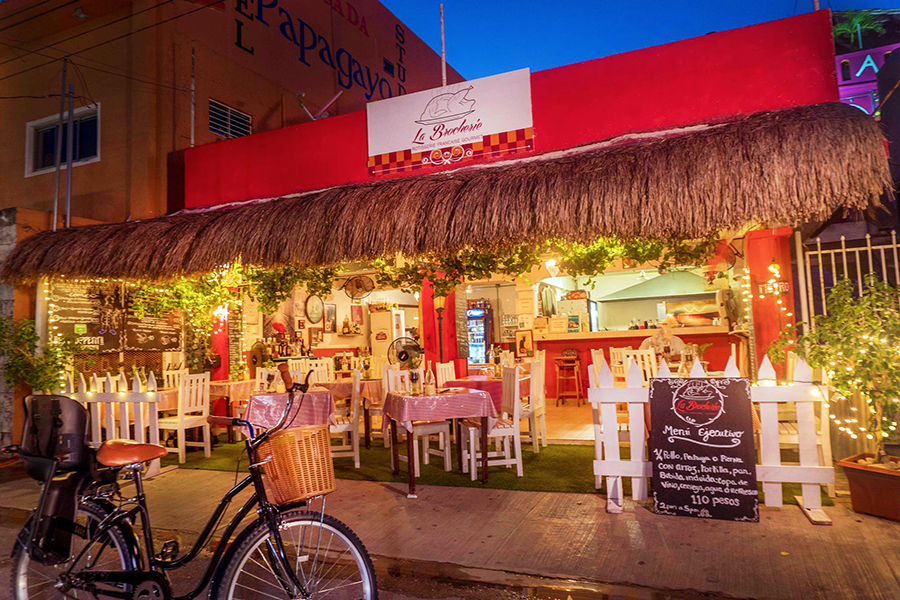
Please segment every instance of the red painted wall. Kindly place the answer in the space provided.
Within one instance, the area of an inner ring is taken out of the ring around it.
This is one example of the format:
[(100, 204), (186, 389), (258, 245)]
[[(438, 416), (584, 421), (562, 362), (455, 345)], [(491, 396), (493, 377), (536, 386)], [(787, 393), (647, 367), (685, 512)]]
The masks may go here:
[[(770, 294), (760, 299), (758, 285), (769, 280), (773, 275), (768, 269), (773, 259), (781, 266), (781, 279), (791, 281), (791, 261), (790, 240), (793, 230), (789, 226), (780, 228), (749, 232), (745, 238), (745, 249), (747, 265), (750, 272), (753, 315), (757, 357), (757, 361), (762, 361), (769, 346), (780, 334), (787, 324), (795, 327), (795, 318), (792, 314), (794, 305), (793, 282), (789, 292), (782, 297), (782, 304), (778, 306), (776, 297)], [(779, 376), (783, 374), (781, 363), (773, 363)], [(780, 307), (786, 307), (786, 311), (782, 311)]]
[[(533, 73), (531, 77), (536, 152), (572, 147), (633, 132), (668, 128), (691, 123), (723, 120), (746, 113), (838, 100), (830, 12), (826, 10)], [(367, 151), (365, 111), (358, 112), (189, 149), (185, 153), (185, 207), (192, 208), (318, 189), (367, 179), (366, 164)]]

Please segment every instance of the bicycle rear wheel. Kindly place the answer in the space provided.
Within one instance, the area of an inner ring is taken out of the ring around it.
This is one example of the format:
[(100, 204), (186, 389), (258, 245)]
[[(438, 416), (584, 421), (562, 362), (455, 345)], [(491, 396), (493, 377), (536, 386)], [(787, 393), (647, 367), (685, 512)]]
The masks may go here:
[(308, 595), (303, 595), (285, 583), (273, 558), (274, 543), (264, 522), (257, 521), (249, 532), (240, 535), (242, 539), (234, 549), (221, 577), (217, 579), (210, 597), (219, 600), (262, 600), (303, 598), (337, 600), (378, 600), (376, 577), (371, 560), (363, 544), (351, 529), (332, 516), (302, 511), (290, 511), (282, 515), (283, 524), (280, 532), (288, 560)]
[[(128, 571), (138, 569), (138, 558), (132, 554), (132, 546), (126, 533), (118, 527), (112, 527), (108, 533), (93, 541), (80, 562), (73, 567), (72, 562), (90, 541), (84, 536), (73, 534), (70, 561), (49, 567), (32, 560), (21, 544), (17, 543), (13, 552), (11, 573), (12, 583), (11, 587), (14, 600), (89, 599), (95, 597), (86, 591), (65, 588), (60, 579), (71, 566), (73, 574), (83, 571)], [(86, 528), (88, 536), (107, 515), (107, 511), (98, 504), (88, 501), (80, 503), (76, 522)], [(100, 589), (124, 592), (130, 590), (129, 586), (101, 586)]]

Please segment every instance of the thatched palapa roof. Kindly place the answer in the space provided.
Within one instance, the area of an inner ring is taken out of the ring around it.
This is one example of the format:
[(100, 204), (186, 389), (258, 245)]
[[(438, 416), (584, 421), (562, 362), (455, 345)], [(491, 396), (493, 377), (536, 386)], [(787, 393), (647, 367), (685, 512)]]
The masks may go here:
[(206, 272), (241, 257), (245, 263), (266, 267), (287, 263), (326, 265), (398, 253), (412, 256), (429, 251), (456, 251), (467, 246), (502, 246), (557, 237), (587, 241), (603, 236), (670, 238), (694, 238), (752, 223), (775, 225), (826, 219), (839, 207), (862, 208), (877, 200), (891, 183), (880, 127), (856, 108), (834, 103), (759, 113), (737, 121), (627, 137), (573, 150), (419, 176), (387, 179), (135, 222), (98, 225), (40, 233), (20, 242), (6, 262), (1, 275), (8, 280), (22, 282), (53, 275), (165, 279), (174, 275)]

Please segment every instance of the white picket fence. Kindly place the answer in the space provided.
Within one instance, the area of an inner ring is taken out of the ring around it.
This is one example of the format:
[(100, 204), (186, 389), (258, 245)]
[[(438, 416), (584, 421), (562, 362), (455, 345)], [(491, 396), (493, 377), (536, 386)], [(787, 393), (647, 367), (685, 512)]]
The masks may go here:
[[(807, 516), (815, 523), (827, 524), (831, 522), (821, 509), (820, 486), (834, 484), (834, 469), (831, 460), (828, 435), (827, 412), (823, 412), (824, 426), (817, 432), (815, 420), (816, 407), (824, 400), (819, 388), (811, 382), (811, 369), (801, 360), (794, 369), (795, 384), (776, 386), (772, 364), (766, 357), (760, 367), (761, 385), (751, 387), (751, 401), (760, 409), (759, 454), (760, 463), (757, 467), (757, 479), (762, 482), (766, 506), (782, 506), (782, 483), (801, 483), (802, 498), (797, 498)], [(613, 387), (613, 374), (604, 359), (599, 365), (591, 364), (588, 397), (593, 409), (595, 437), (595, 457), (594, 464), (595, 484), (599, 489), (602, 478), (606, 476), (608, 513), (621, 513), (624, 508), (623, 478), (630, 477), (633, 501), (646, 501), (648, 493), (647, 478), (652, 477), (652, 463), (647, 460), (646, 447), (647, 432), (645, 414), (649, 414), (649, 388), (642, 385), (642, 375), (634, 361), (626, 375), (626, 388)], [(780, 429), (778, 406), (787, 402), (797, 407), (796, 439), (787, 435)], [(781, 443), (800, 447), (800, 465), (781, 464)], [(727, 377), (741, 377), (732, 357), (723, 373)], [(627, 404), (627, 422), (618, 423), (617, 404)], [(630, 443), (630, 459), (622, 460), (619, 445), (625, 440)], [(694, 378), (706, 376), (699, 361), (695, 361), (690, 376)], [(660, 366), (658, 377), (672, 376), (664, 361)]]
[[(143, 390), (139, 379), (135, 378), (131, 391), (123, 373), (117, 379), (107, 375), (104, 381), (92, 376), (89, 386), (79, 373), (77, 385), (71, 377), (67, 377), (64, 389), (64, 394), (82, 403), (88, 409), (90, 416), (90, 446), (97, 448), (107, 439), (125, 439), (143, 443), (159, 444), (159, 434), (157, 405), (159, 400), (155, 378), (152, 371), (148, 378), (147, 389)], [(160, 460), (155, 458), (148, 466), (146, 476), (150, 477), (160, 473)]]

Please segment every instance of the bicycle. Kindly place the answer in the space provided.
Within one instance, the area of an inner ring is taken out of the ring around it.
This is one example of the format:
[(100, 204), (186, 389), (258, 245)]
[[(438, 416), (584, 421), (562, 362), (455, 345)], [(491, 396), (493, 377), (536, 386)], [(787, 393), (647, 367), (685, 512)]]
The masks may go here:
[[(290, 430), (281, 433), (293, 408), (295, 392), (301, 392), (298, 414), (308, 387), (309, 373), (304, 384), (294, 384), (286, 368), (281, 370), (289, 398), (278, 424), (256, 436), (253, 424), (240, 418), (209, 417), (210, 424), (244, 426), (248, 434), (245, 442), (250, 461), (249, 475), (223, 496), (192, 548), (180, 557), (177, 541), (167, 541), (156, 553), (142, 479), (143, 463), (166, 455), (165, 447), (122, 440), (108, 440), (95, 452), (85, 444), (87, 414), (82, 405), (66, 396), (29, 396), (23, 445), (11, 448), (22, 458), (30, 476), (44, 482), (38, 506), (16, 540), (12, 568), (12, 583), (15, 600), (36, 600), (42, 598), (112, 598), (128, 600), (186, 600), (196, 598), (208, 584), (210, 600), (283, 599), (349, 599), (378, 600), (377, 583), (372, 562), (362, 542), (349, 527), (324, 512), (325, 496), (321, 495), (322, 511), (310, 511), (309, 499), (284, 503), (271, 500), (273, 481), (266, 485), (267, 467), (272, 467), (274, 453), (261, 460), (259, 451), (289, 435)], [(187, 594), (175, 596), (166, 573), (191, 563), (209, 542), (232, 499), (251, 485), (254, 491), (228, 524), (199, 583)], [(124, 497), (118, 483), (121, 476), (134, 482), (135, 495)], [(234, 536), (240, 524), (255, 508), (258, 517)], [(141, 521), (143, 552), (134, 529), (138, 516)]]

